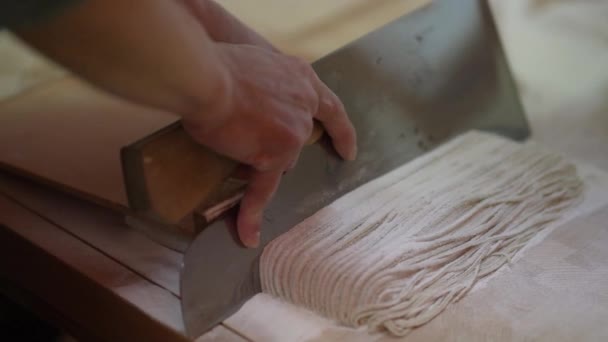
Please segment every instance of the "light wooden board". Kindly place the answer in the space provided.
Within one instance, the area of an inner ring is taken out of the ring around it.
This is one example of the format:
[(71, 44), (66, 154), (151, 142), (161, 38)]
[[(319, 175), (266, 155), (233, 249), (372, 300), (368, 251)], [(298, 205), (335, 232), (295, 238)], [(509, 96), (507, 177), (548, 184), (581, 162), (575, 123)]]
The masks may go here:
[(64, 77), (67, 72), (63, 69), (58, 67), (46, 58), (27, 46), (17, 38), (10, 31), (2, 31), (0, 34), (0, 101), (10, 98), (34, 86)]
[[(128, 229), (118, 221), (112, 221), (112, 212), (104, 210), (94, 210), (94, 207), (37, 185), (5, 177), (0, 179), (0, 192), (7, 192), (17, 202), (22, 203), (47, 221), (36, 219), (47, 226), (49, 221), (59, 224), (61, 235), (70, 236), (84, 248), (95, 251), (99, 258), (105, 258), (102, 264), (109, 262), (120, 265), (146, 286), (135, 285), (124, 288), (120, 287), (120, 291), (128, 290), (129, 295), (139, 295), (134, 303), (151, 317), (163, 317), (159, 322), (168, 325), (181, 323), (181, 316), (178, 310), (179, 299), (174, 293), (156, 284), (169, 284), (164, 276), (172, 274), (176, 277), (179, 271), (178, 255)], [(224, 322), (225, 326), (252, 341), (305, 341), (328, 340), (362, 341), (371, 339), (367, 333), (344, 328), (307, 311), (275, 300), (265, 294), (252, 299), (236, 314)], [(608, 174), (591, 167), (582, 167), (581, 172), (587, 185), (584, 202), (568, 216), (586, 216), (592, 211), (608, 203)], [(31, 229), (28, 237), (43, 248), (55, 241), (47, 236), (47, 231), (30, 222)], [(170, 299), (172, 309), (167, 312), (168, 305), (147, 300), (147, 286), (153, 287)], [(1, 210), (0, 221), (19, 231), (27, 218), (6, 216), (11, 210)], [(63, 257), (72, 258), (71, 262), (80, 267), (77, 263), (84, 263), (90, 267), (98, 261), (73, 255), (73, 251), (59, 251), (52, 251)], [(457, 326), (459, 317), (464, 317), (495, 308), (489, 305), (460, 311), (458, 315), (445, 323), (457, 322), (452, 326)], [(98, 284), (114, 290), (114, 279), (97, 278)], [(527, 296), (516, 288), (511, 288), (511, 296)], [(499, 275), (495, 280), (500, 280), (505, 275)], [(554, 239), (552, 234), (546, 241)], [(553, 270), (547, 265), (547, 272)], [(601, 264), (601, 259), (593, 261)], [(559, 302), (559, 297), (551, 299)], [(120, 297), (121, 292), (115, 290)]]
[(37, 186), (30, 182), (0, 173), (0, 192), (20, 203), (51, 222), (63, 228), (66, 232), (78, 237), (82, 243), (98, 250), (105, 255), (123, 265), (135, 273), (145, 275), (149, 281), (179, 297), (179, 272), (182, 260), (182, 254), (162, 246), (126, 225), (122, 214), (55, 191), (49, 188)]
[(218, 325), (206, 334), (195, 340), (195, 342), (245, 342), (250, 340), (239, 335), (228, 329), (222, 325)]
[(218, 2), (274, 44), (282, 51), (305, 59), (312, 62), (364, 35), (402, 16), (431, 2), (431, 0), (335, 0), (331, 1), (319, 0), (300, 1), (296, 0), (260, 0), (256, 1), (242, 0), (219, 0)]
[[(7, 277), (29, 291), (36, 294), (46, 302), (55, 307), (60, 314), (80, 323), (88, 330), (96, 331), (98, 337), (107, 339), (130, 336), (145, 336), (154, 332), (156, 336), (149, 337), (160, 341), (164, 339), (185, 340), (180, 337), (183, 330), (179, 299), (169, 292), (141, 277), (116, 261), (109, 258), (95, 248), (85, 244), (76, 236), (70, 234), (4, 196), (0, 194), (0, 224), (8, 228), (1, 228), (4, 246), (0, 249), (2, 273), (7, 272)], [(14, 242), (21, 240), (32, 246), (32, 252)]]
[(600, 341), (608, 339), (608, 292), (608, 248), (608, 206), (591, 215), (578, 218), (560, 227), (546, 240), (528, 251), (524, 257), (486, 285), (449, 309), (426, 326), (411, 334), (409, 341), (445, 340), (457, 335), (459, 340), (468, 341)]
[[(574, 336), (598, 336), (607, 332), (604, 322), (608, 317), (608, 300), (604, 293), (608, 285), (608, 274), (603, 276), (594, 273), (608, 271), (608, 262), (596, 251), (586, 249), (586, 244), (601, 236), (606, 240), (599, 243), (608, 243), (608, 224), (597, 224), (608, 217), (608, 174), (592, 166), (578, 166), (586, 186), (583, 202), (565, 215), (563, 221), (557, 222), (539, 238), (545, 238), (541, 243), (524, 251), (511, 269), (504, 269), (474, 288), (462, 301), (451, 306), (437, 318), (402, 340), (345, 328), (305, 310), (280, 301), (264, 294), (254, 297), (238, 312), (223, 323), (255, 341), (315, 341), (330, 340), (339, 341), (442, 340), (455, 335), (461, 341), (503, 340), (525, 340), (540, 336), (558, 321), (570, 321), (571, 315), (581, 315), (590, 322), (580, 319), (563, 330)], [(576, 293), (571, 293), (567, 299), (562, 299), (563, 293), (559, 291), (564, 285), (556, 284), (553, 292), (547, 290), (548, 283), (529, 279), (529, 269), (528, 265), (534, 265), (534, 269), (546, 279), (559, 280), (572, 274), (590, 273), (580, 284), (588, 280), (598, 283), (585, 289), (580, 304), (575, 310), (556, 315), (555, 310), (576, 300)], [(516, 311), (521, 303), (535, 303), (539, 293), (543, 293), (545, 302), (539, 303), (540, 307), (529, 314), (528, 318), (531, 322), (526, 330), (517, 330), (522, 315)], [(581, 263), (572, 265), (562, 264), (562, 268), (555, 267), (554, 261), (564, 258), (571, 254), (576, 254), (587, 261), (585, 266)], [(510, 280), (515, 278), (521, 286), (502, 285), (516, 280)], [(605, 301), (591, 301), (587, 298), (602, 297)], [(586, 270), (589, 263), (596, 265), (594, 270)], [(588, 221), (584, 220), (594, 212), (598, 214)], [(577, 235), (581, 225), (586, 225), (582, 233)], [(514, 298), (518, 298), (517, 305), (509, 304)], [(493, 299), (499, 292), (503, 300)], [(499, 317), (495, 315), (496, 310), (504, 314)], [(559, 233), (550, 233), (559, 226)], [(506, 328), (512, 335), (503, 335)], [(587, 309), (590, 315), (582, 315)], [(569, 246), (562, 250), (561, 245)]]
[(99, 91), (75, 79), (67, 78), (34, 88), (0, 104), (0, 166), (33, 176), (43, 182), (56, 185), (83, 196), (91, 200), (117, 209), (129, 207), (124, 185), (120, 155), (121, 148), (175, 121), (175, 116), (147, 108), (134, 105)]
[[(432, 0), (342, 0), (334, 1), (312, 0), (306, 1), (286, 0), (261, 0), (257, 1), (241, 0), (219, 0), (220, 3), (267, 38), (285, 52), (302, 57), (311, 62), (378, 27), (383, 25), (405, 13), (429, 3)], [(70, 73), (29, 48), (7, 31), (0, 35), (0, 102), (10, 98), (37, 85), (62, 78)]]
[[(0, 235), (3, 245), (0, 251), (0, 276), (13, 282), (35, 298), (26, 301), (41, 301), (52, 309), (50, 315), (62, 324), (77, 330), (83, 340), (118, 341), (135, 340), (158, 341), (186, 341), (181, 314), (180, 302), (177, 295), (150, 280), (167, 270), (169, 274), (178, 272), (178, 266), (163, 254), (163, 247), (136, 237), (115, 235), (116, 226), (104, 225), (108, 219), (102, 215), (91, 215), (88, 222), (69, 221), (63, 226), (50, 222), (49, 218), (31, 211), (21, 204), (2, 194), (0, 189)], [(227, 341), (241, 342), (249, 340), (220, 324), (196, 342)], [(107, 247), (107, 240), (95, 240), (110, 231), (106, 238), (113, 235), (118, 248), (103, 250), (95, 241)], [(142, 257), (125, 261), (116, 259), (115, 252), (119, 258), (127, 249), (131, 249), (131, 256), (138, 256), (133, 250), (142, 251)], [(44, 189), (39, 193), (43, 195), (37, 199), (35, 190), (20, 188), (26, 193), (25, 197), (44, 201)], [(92, 225), (84, 230), (66, 230), (62, 227), (84, 227), (101, 218), (102, 224)], [(67, 213), (80, 212), (68, 205), (59, 211)], [(66, 203), (61, 197), (46, 199), (61, 205)], [(3, 185), (12, 182), (7, 178), (2, 178)], [(82, 236), (94, 238), (89, 241), (83, 241)], [(35, 200), (28, 205), (41, 204)], [(149, 255), (156, 248), (159, 253)], [(152, 264), (145, 260), (152, 257)]]

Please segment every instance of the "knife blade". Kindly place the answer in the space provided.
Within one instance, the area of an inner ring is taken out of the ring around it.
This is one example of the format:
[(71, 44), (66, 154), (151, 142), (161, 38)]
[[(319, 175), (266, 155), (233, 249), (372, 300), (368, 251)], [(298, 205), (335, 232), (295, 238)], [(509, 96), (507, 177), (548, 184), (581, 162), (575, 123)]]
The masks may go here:
[(200, 233), (190, 246), (185, 256), (181, 276), (182, 310), (187, 333), (190, 337), (198, 337), (234, 313), (250, 298), (261, 291), (259, 275), (259, 258), (264, 246), (278, 236), (341, 196), (361, 185), (390, 171), (466, 130), (477, 129), (493, 132), (518, 140), (525, 139), (529, 134), (528, 126), (491, 13), (485, 0), (440, 0), (405, 16), (361, 38), (314, 63), (313, 67), (320, 77), (343, 101), (357, 132), (359, 153), (356, 162), (345, 162), (339, 159), (328, 143), (305, 147), (297, 166), (284, 176), (279, 189), (264, 216), (260, 249), (246, 249), (239, 243), (234, 231), (225, 221), (217, 221)]

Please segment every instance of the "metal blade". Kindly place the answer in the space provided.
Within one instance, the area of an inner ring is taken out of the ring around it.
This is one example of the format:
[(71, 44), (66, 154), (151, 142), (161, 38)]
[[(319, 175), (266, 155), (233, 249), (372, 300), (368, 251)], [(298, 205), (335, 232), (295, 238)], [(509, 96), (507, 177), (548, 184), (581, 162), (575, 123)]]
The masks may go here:
[[(458, 133), (474, 128), (498, 133), (514, 139), (527, 138), (529, 130), (493, 21), (485, 0), (441, 0), (406, 16), (360, 39), (313, 64), (320, 77), (342, 99), (358, 133), (359, 156), (355, 162), (343, 162), (330, 150), (318, 145), (305, 148), (295, 169), (286, 175), (275, 198), (265, 214), (262, 235), (262, 246), (349, 191), (409, 161)], [(261, 290), (258, 275), (258, 262), (262, 249), (245, 249), (236, 241), (224, 222), (216, 222), (200, 234), (191, 245), (185, 257), (181, 286), (182, 306), (187, 333), (193, 337), (199, 336), (238, 310), (243, 303)]]

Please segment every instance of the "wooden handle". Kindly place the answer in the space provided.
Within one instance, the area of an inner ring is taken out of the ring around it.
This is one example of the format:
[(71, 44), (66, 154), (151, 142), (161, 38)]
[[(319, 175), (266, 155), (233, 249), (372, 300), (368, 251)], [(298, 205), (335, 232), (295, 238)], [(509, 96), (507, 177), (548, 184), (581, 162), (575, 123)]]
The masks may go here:
[[(220, 155), (193, 141), (180, 124), (176, 123), (122, 149), (121, 155), (124, 178), (130, 210), (135, 214), (172, 226), (179, 224), (184, 218), (196, 212), (203, 213), (204, 222), (210, 222), (239, 202), (246, 184), (243, 180), (232, 177), (240, 163)], [(322, 125), (315, 120), (313, 131), (306, 145), (312, 145), (320, 139), (324, 132)], [(211, 209), (208, 215), (204, 215)]]
[(315, 143), (322, 137), (324, 133), (324, 129), (321, 123), (316, 120), (314, 120), (313, 124), (313, 129), (311, 134), (309, 138), (306, 143), (306, 145), (311, 145)]

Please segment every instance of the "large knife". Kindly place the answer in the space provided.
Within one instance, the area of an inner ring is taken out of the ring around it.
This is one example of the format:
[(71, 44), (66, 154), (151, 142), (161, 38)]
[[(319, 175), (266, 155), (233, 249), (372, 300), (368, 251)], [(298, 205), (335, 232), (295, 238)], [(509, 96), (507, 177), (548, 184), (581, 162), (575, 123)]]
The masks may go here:
[(327, 144), (316, 144), (305, 148), (295, 169), (285, 175), (278, 191), (264, 216), (260, 249), (246, 249), (238, 241), (235, 234), (225, 221), (217, 221), (200, 233), (190, 246), (185, 256), (181, 277), (182, 310), (187, 332), (191, 337), (198, 337), (234, 313), (250, 298), (261, 291), (259, 276), (259, 257), (264, 246), (278, 236), (347, 192), (411, 160), (457, 134), (473, 128), (498, 133), (517, 140), (528, 137), (529, 130), (499, 38), (486, 0), (438, 0), (363, 37), (313, 64), (315, 70), (323, 81), (341, 98), (357, 130), (359, 155), (355, 162), (341, 161)]

